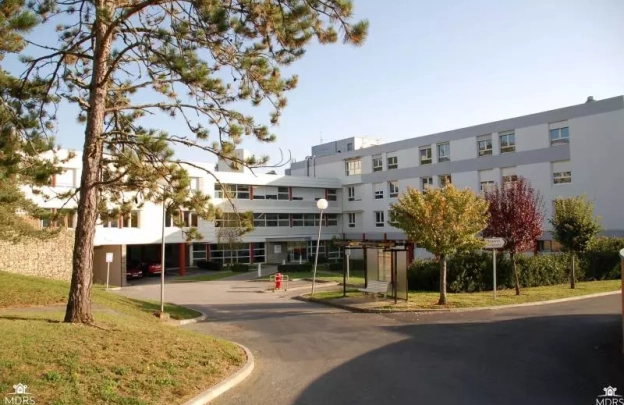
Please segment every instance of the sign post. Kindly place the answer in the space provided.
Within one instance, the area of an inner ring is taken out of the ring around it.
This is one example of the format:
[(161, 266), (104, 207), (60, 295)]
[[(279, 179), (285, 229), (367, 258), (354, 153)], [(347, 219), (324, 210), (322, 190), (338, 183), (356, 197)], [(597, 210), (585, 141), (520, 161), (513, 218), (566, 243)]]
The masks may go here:
[(485, 240), (486, 244), (485, 249), (492, 249), (493, 253), (493, 295), (494, 301), (497, 297), (497, 293), (496, 270), (496, 249), (502, 248), (505, 244), (505, 240), (502, 238), (487, 238)]
[(346, 269), (346, 279), (348, 282), (349, 278), (349, 274), (350, 270), (349, 267), (350, 265), (349, 260), (351, 251), (352, 250), (348, 248), (346, 249), (345, 250)]
[(108, 290), (109, 286), (109, 280), (110, 268), (110, 264), (113, 260), (113, 253), (111, 252), (107, 252), (106, 255), (107, 270), (106, 285), (106, 290)]

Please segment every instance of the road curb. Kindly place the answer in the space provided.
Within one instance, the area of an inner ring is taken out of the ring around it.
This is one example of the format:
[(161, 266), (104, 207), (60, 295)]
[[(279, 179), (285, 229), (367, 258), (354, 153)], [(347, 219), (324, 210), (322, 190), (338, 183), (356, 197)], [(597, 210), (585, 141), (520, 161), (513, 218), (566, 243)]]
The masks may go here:
[(442, 312), (446, 313), (453, 312), (462, 312), (493, 311), (505, 309), (534, 306), (539, 306), (567, 302), (613, 295), (620, 294), (621, 290), (608, 292), (591, 294), (578, 296), (545, 301), (540, 301), (516, 304), (503, 305), (487, 307), (463, 308), (426, 309), (400, 309), (378, 308), (359, 308), (333, 302), (326, 300), (322, 300), (301, 295), (293, 297), (292, 298), (300, 301), (317, 303), (345, 310), (356, 313), (437, 313)]
[(182, 405), (203, 405), (210, 402), (232, 388), (243, 382), (246, 378), (250, 376), (255, 366), (254, 358), (249, 349), (239, 343), (233, 342), (234, 343), (244, 350), (247, 358), (246, 364), (240, 369), (229, 377), (186, 402)]
[(175, 321), (177, 326), (182, 326), (195, 323), (201, 322), (207, 319), (207, 314), (202, 311), (189, 307), (185, 307), (187, 308), (200, 313), (201, 315), (195, 318), (181, 320)]

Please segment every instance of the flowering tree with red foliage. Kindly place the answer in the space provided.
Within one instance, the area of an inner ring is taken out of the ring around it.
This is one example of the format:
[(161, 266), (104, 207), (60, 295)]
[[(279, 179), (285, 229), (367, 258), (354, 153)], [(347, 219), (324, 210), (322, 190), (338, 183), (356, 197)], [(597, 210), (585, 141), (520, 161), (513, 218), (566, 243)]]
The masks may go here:
[(526, 179), (519, 177), (516, 181), (492, 188), (485, 193), (485, 198), (489, 205), (489, 223), (482, 233), (484, 237), (502, 237), (506, 242), (503, 250), (508, 252), (513, 263), (513, 270), (515, 281), (516, 295), (520, 295), (520, 289), (517, 265), (517, 254), (533, 249), (537, 238), (542, 234), (542, 225), (544, 218), (544, 206), (541, 194), (533, 188)]

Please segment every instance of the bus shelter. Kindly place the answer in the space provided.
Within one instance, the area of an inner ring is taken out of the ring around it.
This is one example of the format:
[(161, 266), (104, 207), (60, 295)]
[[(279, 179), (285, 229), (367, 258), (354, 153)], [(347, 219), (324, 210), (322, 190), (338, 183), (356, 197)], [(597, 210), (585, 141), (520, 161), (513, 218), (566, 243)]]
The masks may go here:
[(363, 250), (363, 257), (366, 263), (365, 280), (365, 286), (366, 288), (370, 280), (388, 282), (388, 295), (394, 298), (395, 304), (399, 299), (408, 301), (408, 287), (407, 272), (413, 247), (411, 244), (394, 241), (380, 241), (338, 240), (333, 243), (345, 249), (345, 259), (343, 262), (343, 293), (346, 297), (346, 276), (350, 250)]

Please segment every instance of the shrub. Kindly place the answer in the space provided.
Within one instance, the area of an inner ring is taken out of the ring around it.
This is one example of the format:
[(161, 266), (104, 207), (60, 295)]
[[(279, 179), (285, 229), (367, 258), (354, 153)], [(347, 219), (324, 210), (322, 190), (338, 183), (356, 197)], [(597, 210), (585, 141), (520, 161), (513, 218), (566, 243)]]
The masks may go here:
[[(449, 292), (465, 292), (490, 291), (493, 287), (493, 279), (492, 256), (491, 252), (481, 251), (457, 254), (447, 259), (447, 288)], [(519, 279), (521, 287), (561, 284), (569, 281), (569, 272), (571, 268), (571, 257), (565, 253), (557, 255), (518, 256), (518, 263)], [(413, 290), (439, 291), (439, 263), (434, 260), (415, 260), (408, 269), (408, 289)], [(512, 263), (506, 255), (497, 255), (497, 288), (511, 288), (515, 286)], [(583, 273), (581, 269), (577, 273), (577, 278), (581, 279)]]
[(227, 269), (234, 272), (248, 272), (249, 270), (249, 264), (235, 263), (228, 266)]
[(196, 262), (196, 266), (202, 269), (209, 270), (215, 270), (217, 271), (222, 270), (223, 266), (224, 265), (220, 262), (213, 262), (205, 260), (200, 260)]
[(619, 268), (620, 259), (619, 255), (619, 251), (624, 248), (624, 239), (620, 238), (599, 237), (591, 241), (586, 251), (579, 255), (579, 266), (585, 274), (585, 279), (590, 280), (619, 279), (621, 276)]
[(313, 263), (304, 263), (300, 264), (296, 263), (289, 263), (291, 264), (278, 265), (277, 268), (278, 272), (282, 273), (301, 272), (307, 272), (312, 271), (313, 267)]

